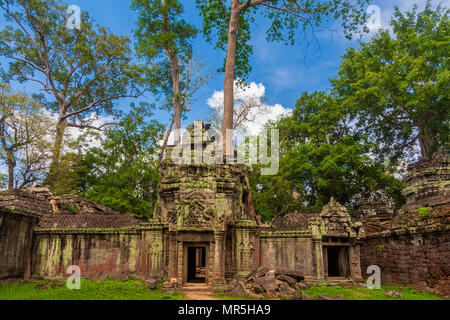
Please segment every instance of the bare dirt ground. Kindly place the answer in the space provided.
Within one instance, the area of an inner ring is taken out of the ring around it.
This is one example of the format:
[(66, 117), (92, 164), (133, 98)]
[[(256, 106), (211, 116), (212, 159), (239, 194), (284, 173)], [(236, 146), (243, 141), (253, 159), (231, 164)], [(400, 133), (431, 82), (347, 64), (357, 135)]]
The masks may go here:
[(212, 296), (213, 292), (204, 284), (188, 284), (182, 288), (183, 293), (186, 295), (186, 299), (191, 300), (219, 300)]

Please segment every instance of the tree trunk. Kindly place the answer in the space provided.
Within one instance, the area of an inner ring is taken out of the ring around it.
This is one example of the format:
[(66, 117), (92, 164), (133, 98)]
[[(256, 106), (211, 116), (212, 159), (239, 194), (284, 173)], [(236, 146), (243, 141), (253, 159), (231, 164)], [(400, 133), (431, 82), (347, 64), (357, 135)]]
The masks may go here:
[(172, 73), (173, 95), (173, 100), (174, 118), (173, 116), (174, 124), (174, 144), (177, 145), (181, 142), (181, 132), (180, 134), (181, 126), (181, 120), (180, 97), (180, 91), (179, 68), (178, 59), (175, 54), (171, 53), (169, 57), (171, 61), (172, 67)]
[(13, 190), (14, 188), (14, 169), (15, 165), (13, 159), (12, 159), (10, 154), (8, 154), (8, 175), (8, 190)]
[(158, 168), (162, 160), (170, 135), (171, 132), (175, 121), (175, 117), (174, 117), (169, 127), (167, 132), (166, 133), (165, 138), (163, 144), (159, 153), (158, 160)]
[[(170, 60), (171, 64), (171, 72), (173, 91), (173, 101), (174, 123), (175, 126), (174, 131), (174, 144), (177, 145), (181, 142), (181, 136), (180, 132), (181, 128), (181, 120), (180, 97), (180, 71), (178, 58), (176, 53), (170, 48), (166, 47), (165, 50), (166, 54)], [(165, 33), (169, 32), (169, 22), (167, 16), (163, 13), (163, 32)], [(162, 5), (165, 10), (166, 7), (166, 0), (162, 0)]]
[(52, 177), (55, 173), (57, 165), (58, 165), (62, 149), (63, 141), (64, 134), (66, 126), (64, 123), (59, 122), (56, 127), (55, 139), (53, 148), (52, 153), (52, 159), (49, 172), (49, 176)]
[[(14, 188), (14, 169), (16, 165), (16, 163), (13, 152), (10, 147), (8, 147), (5, 136), (7, 135), (3, 132), (1, 135), (1, 143), (5, 153), (7, 159), (6, 160), (8, 168), (8, 190), (13, 190)], [(4, 119), (2, 119), (2, 129), (4, 126)], [(5, 132), (7, 131), (5, 130), (1, 130)]]
[(221, 128), (222, 142), (224, 155), (228, 155), (233, 153), (233, 147), (227, 145), (227, 141), (232, 141), (232, 137), (226, 137), (227, 130), (233, 129), (234, 99), (234, 83), (235, 77), (236, 55), (237, 34), (238, 30), (240, 16), (239, 1), (237, 0), (232, 0), (231, 14), (230, 18), (228, 35), (227, 52), (225, 68), (224, 93), (224, 111)]
[(419, 141), (421, 152), (422, 158), (425, 160), (432, 160), (434, 152), (436, 151), (436, 140), (433, 134), (426, 128), (420, 127), (419, 132)]

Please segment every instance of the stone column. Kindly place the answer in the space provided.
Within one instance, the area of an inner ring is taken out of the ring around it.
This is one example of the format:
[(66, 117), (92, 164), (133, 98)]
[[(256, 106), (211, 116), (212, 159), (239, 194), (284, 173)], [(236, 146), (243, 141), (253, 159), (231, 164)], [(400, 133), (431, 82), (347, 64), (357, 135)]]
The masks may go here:
[(214, 249), (214, 257), (213, 280), (213, 287), (214, 291), (223, 291), (225, 283), (224, 270), (224, 231), (219, 231), (214, 234), (214, 240), (215, 244)]
[(167, 287), (172, 287), (177, 285), (171, 281), (178, 279), (178, 259), (177, 236), (175, 232), (170, 232), (169, 235), (169, 245), (168, 249), (169, 251), (168, 272), (168, 277), (166, 282), (164, 286)]
[(313, 238), (313, 245), (315, 254), (316, 266), (316, 271), (317, 279), (320, 280), (324, 280), (324, 267), (323, 258), (322, 241), (321, 239), (317, 239)]
[(360, 253), (360, 247), (359, 243), (352, 243), (349, 249), (350, 270), (350, 277), (355, 281), (363, 281), (362, 274), (361, 274)]

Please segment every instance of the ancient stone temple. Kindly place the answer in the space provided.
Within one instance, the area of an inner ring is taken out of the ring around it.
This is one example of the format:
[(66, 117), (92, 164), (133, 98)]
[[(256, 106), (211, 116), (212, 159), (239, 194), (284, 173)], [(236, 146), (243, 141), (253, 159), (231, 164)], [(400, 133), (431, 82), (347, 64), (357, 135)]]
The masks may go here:
[[(448, 157), (435, 161), (434, 170), (416, 166), (404, 192), (409, 201), (398, 216), (376, 198), (357, 204), (358, 218), (353, 219), (344, 207), (333, 199), (319, 212), (294, 212), (263, 225), (252, 206), (245, 165), (213, 163), (204, 164), (204, 152), (214, 150), (210, 148), (215, 142), (207, 124), (197, 121), (189, 127), (181, 145), (168, 147), (166, 156), (161, 165), (162, 178), (159, 190), (158, 205), (151, 218), (146, 221), (131, 215), (123, 215), (105, 207), (75, 196), (55, 197), (44, 187), (0, 193), (0, 278), (16, 277), (58, 279), (67, 277), (67, 268), (72, 265), (80, 266), (82, 277), (94, 279), (126, 279), (130, 278), (165, 279), (165, 288), (179, 288), (191, 283), (203, 283), (218, 290), (224, 289), (227, 284), (246, 277), (260, 266), (270, 270), (284, 270), (299, 274), (309, 283), (324, 283), (332, 281), (363, 281), (367, 266), (376, 264), (382, 267), (384, 283), (415, 285), (433, 292), (448, 294), (450, 285), (442, 283), (448, 268), (439, 261), (435, 271), (428, 269), (431, 279), (425, 279), (405, 265), (399, 270), (395, 259), (409, 259), (417, 250), (416, 244), (423, 243), (433, 250), (431, 256), (423, 252), (423, 261), (431, 269), (438, 254), (448, 258)], [(423, 207), (430, 208), (430, 216), (424, 218), (416, 213)], [(411, 216), (418, 218), (407, 223), (403, 219)], [(221, 157), (212, 151), (212, 158)], [(412, 274), (411, 278), (406, 278), (406, 271)], [(428, 197), (421, 198), (424, 191)], [(183, 158), (184, 162), (174, 161)]]
[(394, 218), (389, 220), (384, 219), (385, 213), (381, 211), (360, 217), (366, 233), (366, 237), (361, 249), (361, 265), (363, 272), (368, 266), (376, 265), (381, 268), (381, 281), (392, 285), (407, 286), (450, 297), (450, 176), (449, 157), (441, 152), (435, 155), (432, 161), (421, 161), (409, 166), (407, 175), (404, 180), (406, 187), (402, 192), (406, 199), (405, 205), (397, 211)]

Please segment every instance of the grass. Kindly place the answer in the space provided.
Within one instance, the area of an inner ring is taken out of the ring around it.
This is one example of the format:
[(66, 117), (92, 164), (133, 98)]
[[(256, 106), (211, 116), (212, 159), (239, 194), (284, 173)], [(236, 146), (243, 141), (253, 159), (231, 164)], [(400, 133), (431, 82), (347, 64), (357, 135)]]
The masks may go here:
[[(420, 292), (408, 287), (402, 287), (384, 286), (380, 289), (375, 289), (371, 290), (364, 287), (339, 287), (317, 286), (301, 291), (315, 299), (319, 294), (331, 297), (338, 295), (344, 296), (347, 300), (445, 300), (444, 298), (425, 292)], [(402, 297), (395, 297), (387, 295), (385, 292), (391, 290), (402, 292)]]
[[(0, 284), (0, 300), (180, 300), (184, 298), (184, 294), (166, 294), (161, 292), (161, 288), (154, 290), (149, 290), (142, 282), (135, 280), (123, 282), (113, 281), (107, 280), (102, 283), (88, 280), (81, 280), (81, 290), (69, 290), (66, 286), (65, 282), (50, 282), (44, 281), (32, 283), (23, 282), (10, 284), (8, 283)], [(51, 285), (48, 289), (42, 288), (43, 285)]]
[[(144, 284), (137, 280), (122, 282), (107, 280), (102, 283), (97, 281), (81, 280), (81, 290), (69, 290), (66, 286), (65, 282), (56, 282), (42, 281), (33, 283), (22, 281), (15, 283), (0, 283), (0, 300), (180, 300), (185, 299), (185, 294), (170, 294), (162, 293), (161, 288), (154, 290), (148, 290)], [(338, 295), (343, 296), (349, 300), (445, 300), (444, 298), (425, 292), (419, 292), (409, 287), (401, 287), (384, 286), (378, 290), (370, 290), (364, 287), (316, 286), (301, 291), (314, 299), (316, 299), (319, 294), (331, 297)], [(254, 298), (248, 297), (235, 297), (224, 294), (215, 294), (214, 297), (220, 300), (255, 300)], [(394, 290), (402, 293), (402, 297), (393, 297), (386, 294), (385, 291)]]

